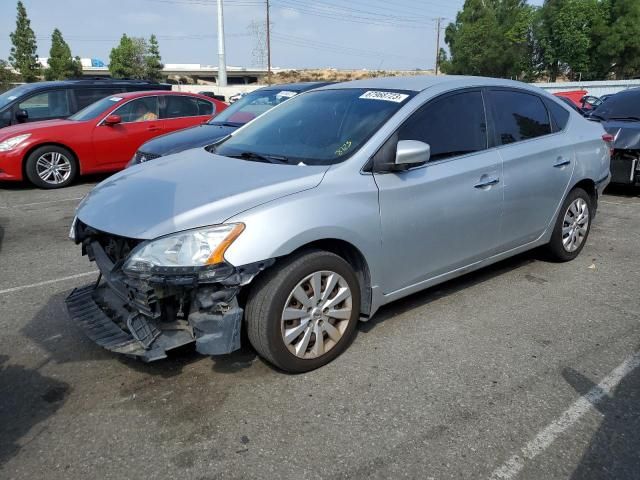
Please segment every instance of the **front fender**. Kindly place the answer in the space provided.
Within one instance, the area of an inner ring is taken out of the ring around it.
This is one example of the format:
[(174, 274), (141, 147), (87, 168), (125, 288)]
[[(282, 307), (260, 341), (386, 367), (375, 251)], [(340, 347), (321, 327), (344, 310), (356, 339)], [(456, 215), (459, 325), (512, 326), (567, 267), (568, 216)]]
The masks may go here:
[(368, 175), (356, 175), (349, 184), (349, 188), (340, 187), (325, 179), (319, 187), (275, 200), (239, 214), (226, 220), (227, 223), (242, 222), (246, 225), (245, 230), (226, 252), (225, 256), (227, 261), (237, 266), (285, 256), (306, 245), (322, 240), (340, 240), (351, 244), (363, 254), (369, 269), (372, 287), (378, 285), (380, 277), (381, 257), (381, 235), (378, 202), (378, 192), (372, 177)]

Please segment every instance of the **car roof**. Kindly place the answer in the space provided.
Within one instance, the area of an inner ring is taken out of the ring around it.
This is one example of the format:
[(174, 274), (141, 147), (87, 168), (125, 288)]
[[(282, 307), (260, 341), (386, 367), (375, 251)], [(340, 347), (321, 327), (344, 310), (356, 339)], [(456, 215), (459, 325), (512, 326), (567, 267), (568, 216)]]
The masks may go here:
[(383, 77), (351, 81), (332, 84), (322, 87), (323, 90), (332, 89), (355, 88), (402, 90), (407, 91), (420, 92), (434, 86), (441, 85), (448, 85), (452, 87), (462, 88), (466, 86), (471, 87), (494, 86), (525, 88), (531, 90), (539, 90), (526, 84), (521, 82), (509, 80), (484, 77), (449, 75), (416, 75), (414, 76), (390, 77)]
[(72, 86), (85, 86), (89, 87), (112, 86), (116, 86), (120, 85), (125, 86), (131, 86), (142, 85), (146, 86), (153, 85), (159, 85), (158, 83), (144, 80), (114, 79), (104, 78), (106, 79), (79, 79), (50, 81), (43, 81), (20, 85), (24, 91), (33, 91), (43, 89), (56, 88)]
[(202, 94), (187, 92), (183, 92), (168, 90), (146, 90), (142, 91), (128, 92), (120, 93), (116, 93), (109, 96), (118, 97), (124, 99), (130, 99), (139, 97), (150, 96), (164, 95), (179, 96), (189, 96), (199, 98), (212, 102), (215, 100)]

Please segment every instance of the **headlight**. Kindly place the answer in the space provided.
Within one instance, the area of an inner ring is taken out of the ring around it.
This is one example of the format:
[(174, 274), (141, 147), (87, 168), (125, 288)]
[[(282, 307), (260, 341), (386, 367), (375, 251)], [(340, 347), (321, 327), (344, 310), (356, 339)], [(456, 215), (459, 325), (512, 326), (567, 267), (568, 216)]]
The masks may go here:
[(224, 253), (233, 242), (244, 230), (244, 224), (239, 223), (208, 227), (181, 232), (163, 237), (142, 245), (133, 251), (125, 263), (123, 268), (126, 272), (135, 274), (158, 273), (173, 273), (178, 274), (204, 270), (208, 267), (224, 263)]
[(9, 151), (11, 150), (27, 139), (31, 136), (30, 132), (29, 134), (25, 134), (13, 137), (6, 140), (0, 142), (0, 152)]

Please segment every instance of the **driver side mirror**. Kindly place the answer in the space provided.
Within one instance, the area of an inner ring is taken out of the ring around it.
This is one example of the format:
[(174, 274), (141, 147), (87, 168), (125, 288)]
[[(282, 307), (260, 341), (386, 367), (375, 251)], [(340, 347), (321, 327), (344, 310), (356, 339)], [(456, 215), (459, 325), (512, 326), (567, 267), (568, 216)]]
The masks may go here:
[(24, 109), (20, 109), (15, 112), (15, 116), (16, 120), (20, 123), (23, 123), (27, 121), (29, 117), (28, 112), (28, 111)]
[(104, 121), (104, 124), (108, 126), (113, 126), (118, 124), (122, 122), (121, 116), (119, 115), (114, 114), (107, 116)]
[(408, 166), (425, 163), (429, 161), (431, 152), (430, 145), (424, 142), (412, 140), (400, 140), (397, 144), (395, 160), (395, 165), (400, 166)]

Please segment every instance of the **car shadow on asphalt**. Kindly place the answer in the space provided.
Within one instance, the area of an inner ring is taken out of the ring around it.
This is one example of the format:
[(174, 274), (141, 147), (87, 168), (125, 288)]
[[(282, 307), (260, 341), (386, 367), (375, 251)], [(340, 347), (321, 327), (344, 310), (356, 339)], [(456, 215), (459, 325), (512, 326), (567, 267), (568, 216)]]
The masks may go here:
[[(359, 326), (359, 332), (367, 333), (383, 322), (414, 309), (424, 306), (430, 303), (491, 279), (539, 260), (548, 262), (548, 258), (543, 249), (534, 249), (504, 260), (476, 271), (465, 274), (457, 278), (413, 294), (384, 306), (367, 322), (361, 322)], [(532, 282), (537, 280), (532, 277)]]
[(33, 428), (54, 414), (65, 402), (70, 392), (70, 387), (67, 383), (42, 375), (38, 370), (10, 363), (8, 356), (0, 355), (0, 466), (4, 464), (19, 452), (21, 448), (21, 442), (28, 434), (32, 439), (41, 432), (31, 432)]
[[(640, 473), (640, 368), (636, 368), (624, 378), (615, 390), (609, 395), (593, 406), (603, 417), (601, 424), (591, 439), (576, 469), (571, 476), (571, 480), (612, 479), (626, 479), (637, 478)], [(580, 373), (570, 368), (565, 368), (562, 372), (564, 379), (582, 396), (597, 385)]]
[(627, 185), (614, 184), (608, 186), (605, 190), (604, 194), (615, 196), (632, 198), (640, 196), (640, 187), (631, 186)]

